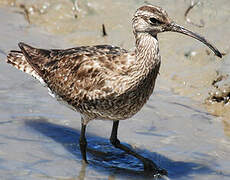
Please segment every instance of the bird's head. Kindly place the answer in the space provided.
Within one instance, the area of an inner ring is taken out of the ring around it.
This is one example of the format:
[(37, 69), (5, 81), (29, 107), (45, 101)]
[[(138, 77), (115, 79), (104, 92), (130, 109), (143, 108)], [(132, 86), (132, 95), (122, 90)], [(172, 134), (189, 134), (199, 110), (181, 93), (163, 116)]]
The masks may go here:
[(194, 38), (200, 41), (208, 46), (217, 56), (221, 58), (222, 56), (218, 49), (204, 38), (198, 34), (191, 31), (177, 24), (172, 20), (171, 19), (166, 12), (166, 11), (159, 7), (151, 5), (146, 5), (137, 9), (137, 10), (134, 15), (133, 20), (133, 27), (134, 33), (135, 35), (139, 33), (147, 33), (154, 37), (157, 37), (158, 32), (159, 33), (168, 31), (181, 33)]

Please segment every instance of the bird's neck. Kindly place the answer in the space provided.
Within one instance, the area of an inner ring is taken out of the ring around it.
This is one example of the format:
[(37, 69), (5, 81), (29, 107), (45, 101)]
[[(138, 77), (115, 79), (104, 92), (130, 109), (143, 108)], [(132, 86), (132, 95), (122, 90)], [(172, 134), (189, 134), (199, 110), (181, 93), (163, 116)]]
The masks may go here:
[[(155, 81), (157, 77), (159, 71), (160, 65), (160, 59), (159, 51), (158, 42), (157, 38), (149, 34), (145, 33), (138, 33), (137, 32), (136, 37), (136, 38), (135, 61), (131, 68), (132, 70), (130, 75), (131, 79), (128, 83), (127, 87), (132, 90), (135, 89), (139, 89), (136, 91), (140, 92), (140, 102), (145, 102), (149, 97), (152, 93), (155, 85)], [(127, 85), (127, 80), (126, 83)]]
[(138, 71), (142, 70), (142, 74), (143, 72), (145, 74), (151, 72), (149, 71), (153, 71), (157, 64), (160, 63), (159, 47), (157, 37), (149, 34), (147, 33), (137, 33), (136, 36), (136, 47), (135, 51), (136, 59), (136, 65), (138, 69)]

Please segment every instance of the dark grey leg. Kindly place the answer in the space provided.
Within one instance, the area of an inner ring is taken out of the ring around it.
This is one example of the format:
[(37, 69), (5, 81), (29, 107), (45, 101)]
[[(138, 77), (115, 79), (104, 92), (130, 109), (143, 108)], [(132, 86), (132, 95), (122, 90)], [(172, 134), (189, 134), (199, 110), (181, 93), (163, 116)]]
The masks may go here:
[(81, 130), (81, 134), (79, 139), (80, 151), (81, 149), (82, 158), (85, 163), (88, 163), (86, 156), (87, 141), (86, 140), (85, 135), (86, 125), (82, 123)]
[(129, 148), (128, 147), (121, 144), (117, 137), (117, 133), (119, 122), (120, 121), (114, 121), (113, 123), (112, 132), (110, 137), (110, 141), (115, 147), (120, 149), (133, 156), (137, 158), (143, 162), (144, 167), (144, 171), (150, 173), (158, 174), (158, 173), (163, 175), (167, 175), (167, 171), (162, 169), (162, 170), (158, 168), (156, 164), (150, 160), (138, 154), (134, 151)]

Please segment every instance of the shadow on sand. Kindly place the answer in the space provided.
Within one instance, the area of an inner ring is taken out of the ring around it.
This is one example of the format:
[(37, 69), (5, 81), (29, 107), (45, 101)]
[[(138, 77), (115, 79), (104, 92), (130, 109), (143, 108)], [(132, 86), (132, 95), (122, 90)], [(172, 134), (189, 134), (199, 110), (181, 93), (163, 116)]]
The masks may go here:
[[(92, 168), (113, 177), (121, 177), (131, 179), (149, 179), (144, 174), (142, 164), (139, 160), (125, 153), (120, 150), (113, 147), (109, 142), (109, 140), (102, 137), (97, 136), (93, 134), (87, 133), (88, 148), (87, 153), (89, 164), (86, 168)], [(74, 155), (77, 159), (81, 160), (80, 148), (79, 150), (78, 139), (80, 135), (80, 131), (72, 128), (60, 125), (53, 124), (49, 122), (43, 118), (34, 120), (34, 119), (24, 121), (26, 125), (31, 128), (61, 144), (64, 148)], [(191, 162), (174, 161), (166, 157), (156, 153), (141, 149), (137, 149), (136, 151), (142, 155), (152, 160), (162, 168), (166, 169), (168, 172), (168, 177), (174, 179), (178, 179), (184, 177), (188, 178), (194, 174), (218, 174), (218, 172), (210, 168), (205, 165)], [(84, 179), (85, 167), (82, 163), (82, 169), (78, 176), (82, 177), (76, 179)]]

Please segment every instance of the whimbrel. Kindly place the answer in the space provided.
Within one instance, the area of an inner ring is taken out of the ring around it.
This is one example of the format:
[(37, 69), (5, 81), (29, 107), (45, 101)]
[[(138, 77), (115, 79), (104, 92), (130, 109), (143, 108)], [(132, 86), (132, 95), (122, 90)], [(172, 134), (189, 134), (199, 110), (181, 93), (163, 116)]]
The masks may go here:
[(113, 124), (110, 141), (114, 146), (134, 156), (142, 161), (146, 172), (166, 174), (166, 171), (159, 169), (155, 163), (144, 157), (138, 154), (129, 148), (121, 144), (117, 137), (119, 121), (127, 119), (136, 114), (143, 106), (149, 98), (153, 91), (161, 62), (161, 57), (159, 53), (157, 34), (163, 32), (169, 31), (181, 33), (192, 37), (206, 44), (217, 56), (221, 58), (221, 53), (203, 37), (184, 28), (178, 25), (167, 15), (166, 11), (159, 7), (151, 5), (146, 5), (137, 9), (132, 20), (133, 31), (136, 41), (136, 50), (131, 52), (121, 48), (109, 45), (85, 46), (62, 50), (52, 49), (48, 50), (35, 48), (23, 43), (19, 43), (20, 51), (11, 50), (7, 57), (7, 62), (19, 69), (33, 76), (37, 79), (44, 85), (48, 87), (52, 95), (56, 97), (59, 101), (63, 101), (73, 109), (81, 114), (81, 133), (79, 143), (83, 161), (87, 163), (86, 151), (87, 143), (85, 136), (86, 127), (89, 122), (96, 119), (108, 120), (112, 120)]

